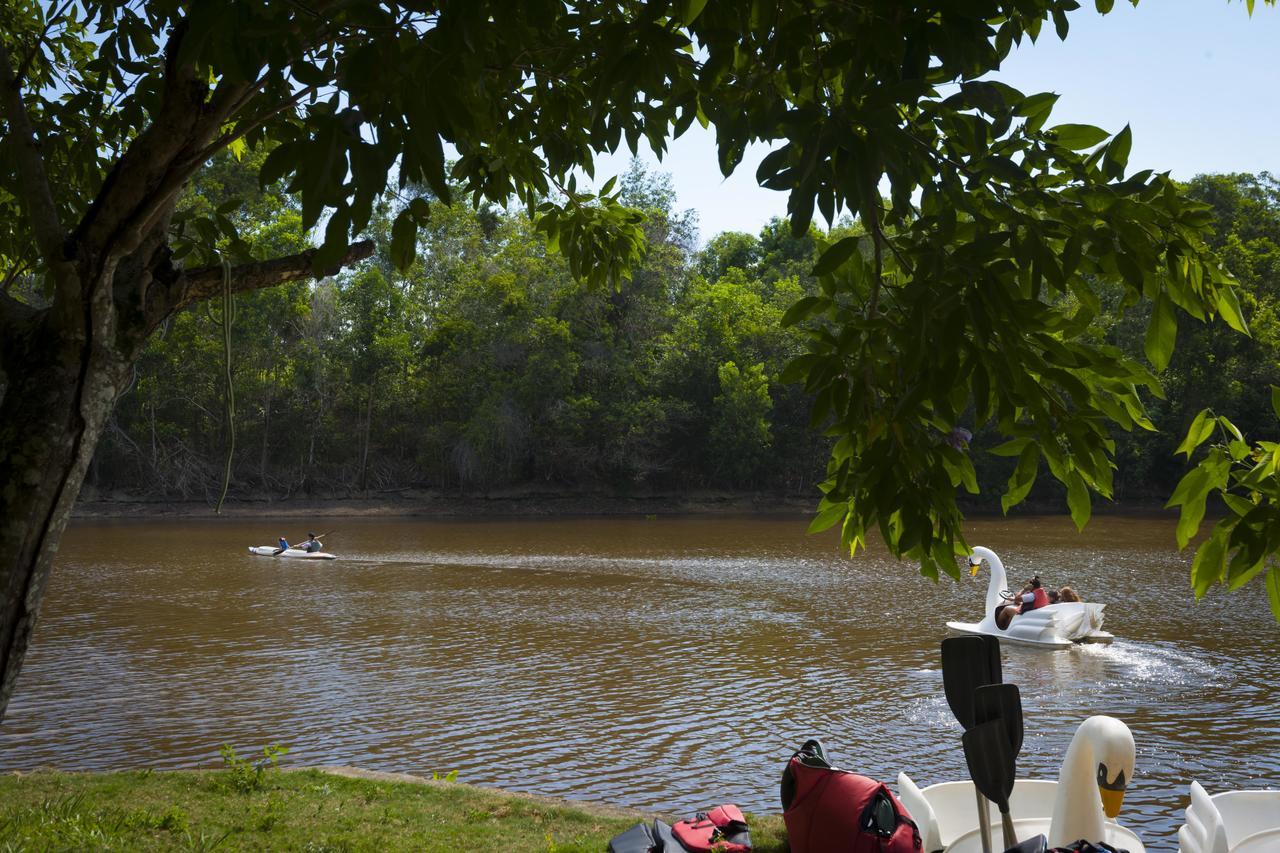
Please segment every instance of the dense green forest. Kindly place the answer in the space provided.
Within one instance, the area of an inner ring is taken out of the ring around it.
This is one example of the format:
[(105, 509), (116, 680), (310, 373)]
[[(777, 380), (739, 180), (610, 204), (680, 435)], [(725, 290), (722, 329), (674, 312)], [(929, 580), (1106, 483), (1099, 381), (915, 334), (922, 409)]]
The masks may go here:
[[(352, 272), (314, 284), (300, 282), (237, 296), (230, 320), (230, 364), (234, 405), (231, 499), (373, 495), (412, 488), (471, 493), (503, 488), (628, 493), (744, 490), (815, 497), (831, 444), (810, 422), (809, 400), (800, 386), (780, 381), (786, 363), (807, 349), (804, 325), (783, 327), (784, 312), (815, 287), (811, 271), (823, 245), (856, 229), (850, 223), (795, 239), (785, 221), (773, 221), (756, 234), (722, 233), (700, 245), (695, 212), (677, 210), (671, 181), (636, 164), (620, 180), (623, 202), (646, 211), (647, 259), (620, 289), (588, 289), (577, 283), (523, 211), (432, 204), (430, 226), (420, 233), (416, 263), (400, 273), (383, 252)], [(1173, 452), (1194, 413), (1207, 406), (1231, 417), (1248, 436), (1269, 437), (1275, 430), (1267, 386), (1280, 383), (1280, 182), (1265, 174), (1197, 177), (1188, 194), (1211, 205), (1215, 216), (1214, 248), (1238, 279), (1253, 337), (1184, 320), (1172, 362), (1162, 375), (1165, 398), (1148, 400), (1156, 431), (1116, 432), (1115, 499), (1125, 505), (1167, 498), (1186, 466)], [(216, 502), (232, 433), (226, 412), (223, 309), (217, 302), (180, 313), (152, 340), (117, 408), (88, 475), (86, 496), (135, 495)], [(224, 155), (203, 175), (185, 200), (186, 210), (209, 214), (233, 198), (249, 199), (232, 217), (253, 253), (267, 257), (310, 245), (296, 201), (277, 188), (259, 191), (252, 154), (244, 163)], [(1125, 305), (1119, 287), (1094, 324), (1096, 335), (1140, 358), (1151, 304)], [(995, 507), (1013, 461), (986, 452), (998, 439), (977, 427), (970, 450), (982, 486), (981, 505)], [(372, 229), (380, 247), (387, 247), (394, 214), (410, 200), (386, 198)], [(1046, 476), (1033, 493), (1041, 509), (1063, 490)]]

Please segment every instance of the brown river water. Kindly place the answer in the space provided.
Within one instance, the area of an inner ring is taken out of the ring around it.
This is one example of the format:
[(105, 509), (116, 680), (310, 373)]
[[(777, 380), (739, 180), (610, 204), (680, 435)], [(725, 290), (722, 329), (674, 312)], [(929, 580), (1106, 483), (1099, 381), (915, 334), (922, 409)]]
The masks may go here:
[[(921, 785), (966, 777), (959, 732), (943, 695), (938, 649), (948, 619), (978, 620), (988, 576), (936, 584), (878, 552), (848, 560), (832, 535), (805, 536), (806, 516), (791, 517), (441, 521), (329, 519), (326, 547), (339, 561), (305, 562), (250, 556), (245, 547), (303, 534), (296, 521), (78, 522), (65, 538), (34, 645), (0, 734), (0, 770), (218, 767), (218, 746), (228, 742), (243, 754), (274, 742), (289, 746), (288, 764), (340, 763), (421, 773), (457, 771), (462, 782), (683, 813), (729, 800), (755, 812), (778, 812), (777, 780), (786, 758), (807, 736), (819, 735), (838, 764), (892, 782), (903, 768)], [(1027, 719), (1018, 775), (1054, 779), (1075, 725), (1094, 712), (1125, 719), (1138, 744), (1138, 768), (1120, 817), (1156, 850), (1173, 849), (1190, 779), (1217, 790), (1280, 785), (1280, 635), (1260, 586), (1194, 603), (1186, 579), (1192, 553), (1177, 553), (1171, 522), (1102, 517), (1079, 536), (1065, 518), (974, 522), (968, 541), (995, 549), (1015, 579), (1039, 572), (1051, 586), (1070, 582), (1089, 600), (1104, 601), (1115, 644), (1051, 652), (1005, 647), (1004, 679), (1020, 685)]]

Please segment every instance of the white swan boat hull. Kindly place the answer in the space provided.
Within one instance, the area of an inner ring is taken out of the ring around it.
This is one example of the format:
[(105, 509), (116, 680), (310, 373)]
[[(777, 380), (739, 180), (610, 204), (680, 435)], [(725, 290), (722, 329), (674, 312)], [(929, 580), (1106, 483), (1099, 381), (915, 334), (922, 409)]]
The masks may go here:
[(248, 548), (250, 553), (261, 556), (306, 559), (333, 560), (337, 556), (326, 552), (310, 552), (295, 548), (290, 548), (280, 553), (278, 547), (267, 546), (252, 546)]
[[(1145, 846), (1138, 836), (1131, 831), (1112, 822), (1107, 822), (1105, 828), (1105, 842), (1118, 850), (1126, 850), (1130, 853), (1145, 853)], [(1048, 834), (1051, 819), (1045, 817), (1017, 818), (1011, 805), (1010, 812), (1015, 815), (1013, 822), (1015, 837), (1020, 841)], [(976, 828), (959, 837), (945, 848), (945, 853), (982, 853), (980, 832)], [(992, 839), (1001, 838), (1001, 824), (998, 819), (992, 826)]]
[(1178, 831), (1179, 853), (1258, 853), (1280, 849), (1280, 790), (1243, 790), (1229, 791), (1210, 796), (1198, 782), (1192, 781), (1190, 788), (1190, 803), (1185, 811), (1185, 821)]
[(955, 633), (985, 634), (997, 637), (1005, 642), (1060, 650), (1080, 643), (1111, 643), (1115, 636), (1099, 629), (1102, 623), (1105, 605), (1093, 603), (1060, 603), (1015, 616), (1007, 629), (1001, 630), (990, 613), (979, 623), (947, 622), (947, 627)]
[(1114, 639), (1113, 635), (1102, 630), (1105, 605), (1091, 602), (1063, 602), (1042, 607), (1014, 616), (1006, 629), (1000, 629), (995, 618), (996, 608), (1006, 603), (1001, 593), (1008, 584), (1004, 567), (998, 556), (988, 548), (975, 547), (970, 561), (972, 574), (976, 575), (982, 562), (987, 564), (990, 574), (982, 619), (978, 623), (948, 622), (947, 627), (953, 632), (994, 636), (1006, 642), (1047, 649), (1066, 649), (1078, 643), (1109, 643)]

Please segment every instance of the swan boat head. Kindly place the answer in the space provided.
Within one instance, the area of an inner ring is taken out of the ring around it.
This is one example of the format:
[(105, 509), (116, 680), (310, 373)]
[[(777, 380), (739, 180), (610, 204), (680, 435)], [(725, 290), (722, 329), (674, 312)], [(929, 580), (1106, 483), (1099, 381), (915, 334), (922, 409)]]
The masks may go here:
[(983, 563), (987, 562), (991, 575), (987, 592), (984, 613), (991, 613), (1002, 600), (1000, 592), (1007, 587), (1007, 577), (1005, 569), (999, 557), (991, 550), (982, 546), (978, 546), (973, 548), (969, 557), (970, 575), (976, 577)]
[(1105, 838), (1105, 820), (1115, 818), (1119, 814), (1126, 787), (1133, 777), (1136, 761), (1136, 748), (1132, 734), (1126, 724), (1112, 717), (1100, 715), (1088, 718), (1080, 725), (1072, 739), (1063, 762), (1049, 837), (1049, 846), (1062, 846), (1080, 838), (1099, 840)]

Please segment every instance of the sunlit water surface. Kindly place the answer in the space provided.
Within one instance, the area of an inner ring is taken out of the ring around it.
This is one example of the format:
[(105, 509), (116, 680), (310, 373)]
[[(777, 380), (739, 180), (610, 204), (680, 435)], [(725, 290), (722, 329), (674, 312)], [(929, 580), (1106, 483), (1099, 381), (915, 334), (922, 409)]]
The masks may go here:
[[(219, 744), (255, 751), (267, 743), (287, 744), (291, 764), (343, 763), (417, 773), (458, 771), (460, 781), (684, 813), (728, 800), (756, 812), (778, 812), (777, 780), (785, 759), (807, 736), (820, 735), (839, 765), (891, 781), (904, 768), (922, 785), (966, 776), (959, 729), (943, 697), (938, 647), (948, 619), (977, 620), (988, 578), (932, 583), (878, 552), (849, 560), (830, 536), (805, 536), (805, 517), (453, 522), (336, 520), (325, 547), (342, 558), (328, 563), (250, 557), (245, 547), (300, 533), (296, 522), (76, 523), (65, 539), (33, 648), (0, 733), (0, 770), (215, 767)], [(1186, 584), (1190, 554), (1174, 551), (1172, 526), (1164, 521), (1099, 518), (1081, 536), (1063, 519), (975, 522), (968, 541), (996, 549), (1015, 578), (1038, 572), (1052, 585), (1071, 583), (1089, 600), (1104, 601), (1115, 644), (1049, 652), (1007, 647), (1003, 656), (1005, 679), (1020, 685), (1027, 718), (1018, 775), (1054, 778), (1074, 727), (1089, 714), (1108, 713), (1128, 722), (1138, 743), (1138, 768), (1121, 817), (1156, 849), (1172, 849), (1191, 778), (1215, 790), (1280, 784), (1279, 632), (1259, 586), (1194, 603)]]

